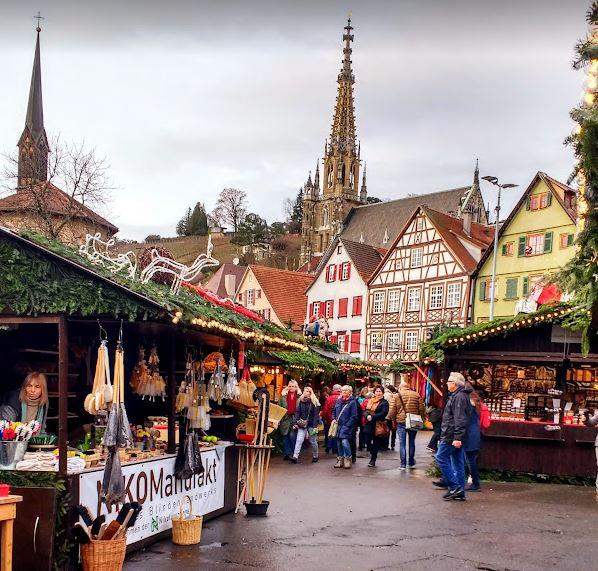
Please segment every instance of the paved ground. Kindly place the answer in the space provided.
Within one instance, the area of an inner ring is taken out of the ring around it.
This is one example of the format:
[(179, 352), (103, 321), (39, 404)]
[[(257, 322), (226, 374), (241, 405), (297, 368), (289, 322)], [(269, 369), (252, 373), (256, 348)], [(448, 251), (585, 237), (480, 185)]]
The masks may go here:
[(425, 474), (428, 458), (424, 453), (418, 454), (418, 468), (407, 472), (399, 471), (398, 452), (381, 453), (376, 469), (366, 468), (367, 460), (360, 458), (352, 471), (334, 470), (332, 457), (324, 458), (317, 464), (288, 465), (277, 458), (272, 467), (267, 495), (271, 503), (268, 517), (263, 519), (231, 514), (205, 524), (200, 546), (178, 547), (166, 541), (129, 556), (124, 571), (164, 571), (190, 569), (229, 570), (259, 568), (266, 570), (364, 570), (393, 569), (414, 571), (425, 570), (489, 570), (530, 571), (563, 570), (582, 571), (598, 568), (598, 506), (593, 489), (542, 484), (485, 483), (483, 493), (469, 495), (468, 502), (444, 502)]

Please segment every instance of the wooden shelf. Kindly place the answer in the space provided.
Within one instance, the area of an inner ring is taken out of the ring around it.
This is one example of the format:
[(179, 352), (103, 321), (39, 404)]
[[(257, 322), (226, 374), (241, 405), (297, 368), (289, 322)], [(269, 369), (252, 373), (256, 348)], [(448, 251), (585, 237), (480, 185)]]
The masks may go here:
[[(79, 416), (73, 413), (68, 413), (67, 415), (67, 419), (79, 418)], [(47, 416), (46, 419), (49, 420), (58, 420), (59, 416), (57, 415), (55, 416)]]
[(50, 350), (35, 349), (31, 348), (28, 348), (24, 349), (20, 349), (17, 351), (24, 353), (34, 353), (48, 355), (54, 355), (58, 356), (58, 351)]
[[(58, 398), (59, 397), (59, 393), (57, 392), (49, 392), (48, 395), (48, 397)], [(69, 392), (68, 394), (67, 392), (67, 397), (72, 398), (77, 396), (77, 394), (75, 393)]]

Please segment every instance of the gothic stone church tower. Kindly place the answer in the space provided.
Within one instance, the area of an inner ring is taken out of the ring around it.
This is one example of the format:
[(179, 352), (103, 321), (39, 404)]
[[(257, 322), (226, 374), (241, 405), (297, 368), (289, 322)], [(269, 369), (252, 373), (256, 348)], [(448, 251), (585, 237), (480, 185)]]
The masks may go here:
[(303, 215), (301, 257), (303, 262), (308, 261), (312, 256), (322, 254), (337, 233), (341, 232), (343, 220), (352, 207), (364, 204), (367, 200), (367, 194), (364, 168), (361, 191), (359, 187), (360, 159), (360, 148), (356, 140), (355, 115), (353, 86), (355, 81), (351, 66), (351, 44), (353, 37), (350, 17), (343, 36), (344, 44), (342, 66), (338, 78), (338, 89), (330, 140), (325, 142), (322, 177), (322, 194), (320, 190), (320, 170), (318, 161), (314, 180), (309, 176), (303, 188)]

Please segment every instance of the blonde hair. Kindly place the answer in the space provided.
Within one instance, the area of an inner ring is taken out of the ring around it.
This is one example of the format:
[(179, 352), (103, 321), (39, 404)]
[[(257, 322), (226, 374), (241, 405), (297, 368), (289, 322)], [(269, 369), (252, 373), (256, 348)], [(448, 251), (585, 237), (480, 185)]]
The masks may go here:
[(38, 382), (42, 389), (39, 406), (43, 406), (48, 404), (48, 396), (47, 381), (46, 377), (43, 373), (37, 372), (32, 372), (27, 375), (24, 381), (19, 394), (19, 400), (22, 402), (26, 402), (27, 398), (26, 393), (26, 388), (30, 385), (35, 381)]
[(289, 386), (294, 383), (297, 387), (297, 394), (299, 397), (302, 393), (302, 392), (296, 380), (290, 380), (286, 387), (284, 387), (281, 393), (281, 396), (286, 396), (289, 391)]
[(350, 391), (351, 395), (353, 394), (353, 388), (349, 385), (343, 385), (341, 388), (341, 390), (345, 390), (346, 389)]
[(320, 407), (321, 405), (318, 399), (315, 394), (315, 393), (313, 389), (309, 384), (304, 387), (304, 391), (309, 388), (311, 392), (311, 394), (310, 399), (313, 405), (317, 407)]

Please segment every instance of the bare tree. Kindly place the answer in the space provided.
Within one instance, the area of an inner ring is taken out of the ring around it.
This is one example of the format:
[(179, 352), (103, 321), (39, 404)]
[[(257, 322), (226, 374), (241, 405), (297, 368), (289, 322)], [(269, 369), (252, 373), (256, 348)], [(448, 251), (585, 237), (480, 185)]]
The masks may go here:
[[(50, 143), (51, 151), (48, 158), (47, 181), (27, 179), (18, 186), (19, 160), (18, 153), (3, 155), (5, 162), (2, 172), (2, 185), (4, 194), (12, 193), (16, 190), (21, 197), (19, 204), (20, 210), (38, 221), (40, 231), (50, 239), (59, 239), (64, 229), (76, 219), (89, 217), (86, 208), (94, 210), (105, 210), (110, 200), (113, 188), (108, 174), (109, 166), (106, 159), (97, 156), (95, 149), (86, 147), (84, 143), (64, 143), (57, 135)], [(26, 164), (24, 172), (33, 172)], [(21, 161), (28, 159), (21, 157)]]
[(237, 232), (239, 225), (244, 219), (247, 213), (247, 198), (246, 194), (243, 190), (232, 188), (225, 188), (221, 191), (216, 203), (216, 207), (212, 214), (213, 217), (217, 217), (224, 223), (231, 225), (235, 233)]
[(288, 197), (283, 200), (283, 213), (285, 217), (285, 220), (291, 220), (293, 215), (295, 205), (295, 201)]

